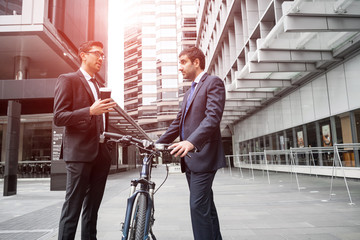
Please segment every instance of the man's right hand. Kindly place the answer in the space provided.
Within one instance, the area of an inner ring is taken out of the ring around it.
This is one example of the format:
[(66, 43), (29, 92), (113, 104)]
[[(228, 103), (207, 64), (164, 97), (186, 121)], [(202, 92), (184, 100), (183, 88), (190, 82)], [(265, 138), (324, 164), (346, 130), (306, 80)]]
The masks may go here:
[(185, 157), (189, 151), (192, 151), (195, 147), (192, 143), (186, 140), (180, 142), (172, 144), (173, 145), (169, 146), (169, 149), (174, 149), (169, 153), (173, 155), (175, 154), (175, 157), (178, 157), (180, 154), (180, 157)]
[(108, 99), (102, 99), (104, 100), (99, 99), (94, 102), (90, 108), (90, 115), (100, 115), (104, 113), (107, 113), (113, 110), (110, 109), (116, 106), (116, 102), (115, 102), (110, 98), (106, 98)]

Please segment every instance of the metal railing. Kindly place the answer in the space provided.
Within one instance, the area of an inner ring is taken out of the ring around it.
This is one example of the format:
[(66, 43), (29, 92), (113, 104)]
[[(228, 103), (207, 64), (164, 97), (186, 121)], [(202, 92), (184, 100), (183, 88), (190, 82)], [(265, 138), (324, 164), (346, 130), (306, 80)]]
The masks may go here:
[[(265, 150), (261, 152), (249, 152), (248, 154), (226, 155), (226, 159), (229, 167), (230, 174), (233, 175), (231, 160), (235, 168), (239, 168), (240, 176), (242, 179), (244, 176), (243, 171), (245, 168), (249, 170), (250, 179), (254, 179), (254, 170), (260, 170), (264, 173), (266, 170), (267, 180), (269, 184), (271, 184), (269, 171), (274, 171), (289, 172), (291, 176), (295, 175), (296, 182), (298, 191), (307, 188), (300, 186), (298, 175), (299, 172), (311, 175), (318, 177), (318, 173), (314, 170), (317, 168), (323, 167), (331, 170), (331, 174), (324, 174), (331, 177), (329, 201), (333, 195), (337, 195), (333, 193), (333, 180), (335, 176), (341, 176), (344, 180), (349, 200), (349, 204), (353, 205), (351, 194), (341, 157), (341, 154), (347, 153), (350, 151), (356, 151), (360, 150), (360, 143), (351, 143), (347, 144), (335, 144), (331, 147), (314, 147), (292, 148), (285, 150)], [(327, 161), (332, 163), (331, 165), (325, 166), (317, 166), (314, 155), (327, 154)], [(341, 174), (337, 174), (337, 170), (341, 170)]]

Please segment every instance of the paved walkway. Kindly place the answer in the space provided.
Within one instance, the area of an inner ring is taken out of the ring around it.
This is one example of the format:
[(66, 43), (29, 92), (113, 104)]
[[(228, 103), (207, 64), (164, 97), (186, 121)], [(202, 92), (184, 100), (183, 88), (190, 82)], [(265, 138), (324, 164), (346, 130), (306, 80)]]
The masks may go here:
[[(266, 174), (255, 172), (255, 179), (249, 179), (248, 171), (244, 171), (243, 179), (238, 171), (219, 170), (216, 176), (213, 187), (224, 240), (303, 240), (307, 239), (322, 240), (360, 240), (360, 181), (348, 181), (353, 205), (349, 205), (349, 198), (343, 179), (335, 179), (333, 186), (333, 195), (330, 201), (330, 178), (299, 175), (300, 192), (298, 190), (295, 177), (284, 173), (270, 173), (270, 185)], [(57, 230), (59, 217), (65, 191), (49, 191), (50, 185), (50, 179), (18, 179), (18, 195), (3, 197), (1, 185), (0, 195), (0, 239), (43, 240), (57, 240)], [(192, 240), (192, 235), (189, 212), (188, 199), (189, 195), (184, 174), (172, 173), (161, 189), (155, 195), (155, 204), (156, 208), (154, 232), (158, 240)], [(128, 196), (130, 179), (138, 177), (138, 170), (110, 175), (108, 181), (104, 198), (99, 214), (98, 229), (98, 240), (117, 240), (121, 238), (120, 224), (124, 219), (126, 200)], [(153, 179), (159, 186), (165, 176), (165, 169), (162, 165), (153, 170)], [(76, 239), (81, 239), (78, 232)]]

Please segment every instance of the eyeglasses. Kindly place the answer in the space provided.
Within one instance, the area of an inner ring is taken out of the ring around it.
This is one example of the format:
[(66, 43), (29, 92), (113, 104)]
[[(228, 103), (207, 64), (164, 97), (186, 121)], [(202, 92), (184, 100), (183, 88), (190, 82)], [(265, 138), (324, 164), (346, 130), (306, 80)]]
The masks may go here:
[(86, 52), (86, 53), (90, 53), (94, 54), (97, 58), (101, 58), (100, 57), (104, 60), (105, 58), (105, 54), (99, 51), (94, 51), (90, 52)]

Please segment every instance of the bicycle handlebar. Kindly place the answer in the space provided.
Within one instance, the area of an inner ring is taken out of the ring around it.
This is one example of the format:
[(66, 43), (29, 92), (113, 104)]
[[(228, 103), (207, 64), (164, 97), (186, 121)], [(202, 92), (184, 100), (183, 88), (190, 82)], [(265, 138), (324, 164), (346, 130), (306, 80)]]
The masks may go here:
[(100, 137), (102, 142), (104, 142), (105, 138), (108, 138), (115, 142), (118, 142), (127, 144), (129, 143), (133, 145), (137, 145), (144, 148), (148, 150), (163, 151), (168, 151), (172, 150), (167, 148), (172, 144), (159, 144), (146, 140), (141, 140), (128, 135), (124, 135), (116, 133), (104, 132)]
[[(142, 140), (138, 139), (128, 135), (124, 135), (120, 134), (107, 132), (103, 132), (103, 136), (106, 138), (110, 138), (118, 140), (121, 142), (122, 141), (132, 141), (138, 144), (142, 144), (143, 146), (143, 140)], [(144, 140), (144, 141), (148, 141), (146, 140)]]
[[(128, 135), (124, 135), (116, 133), (104, 132), (100, 136), (100, 142), (104, 143), (105, 142), (105, 138), (109, 138), (111, 140), (110, 141), (128, 144), (136, 145), (141, 148), (149, 152), (154, 152), (158, 151), (163, 152), (170, 152), (172, 149), (167, 148), (172, 144), (155, 143), (151, 141), (145, 140), (141, 140)], [(192, 157), (188, 154), (185, 155), (190, 158)], [(194, 150), (190, 150), (191, 153), (195, 152)]]

